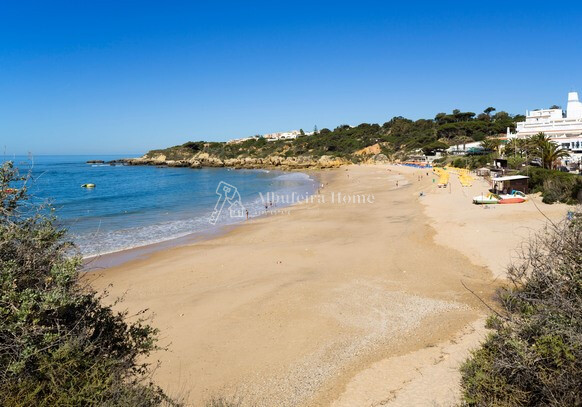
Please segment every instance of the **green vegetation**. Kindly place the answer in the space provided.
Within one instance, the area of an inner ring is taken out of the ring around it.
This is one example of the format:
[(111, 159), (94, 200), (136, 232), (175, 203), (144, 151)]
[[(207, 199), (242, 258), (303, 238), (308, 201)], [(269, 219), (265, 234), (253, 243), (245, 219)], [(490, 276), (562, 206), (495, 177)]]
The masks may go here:
[(520, 264), (512, 266), (507, 270), (511, 286), (499, 291), (499, 299), (502, 310), (499, 314), (489, 319), (488, 324), (494, 331), (462, 367), (462, 383), (464, 394), (464, 404), (470, 406), (582, 406), (582, 388), (579, 381), (582, 376), (582, 253), (582, 214), (578, 208), (568, 221), (552, 226), (532, 238), (529, 244), (523, 251)]
[(556, 144), (550, 141), (550, 138), (543, 133), (539, 133), (524, 141), (525, 149), (530, 157), (531, 156), (540, 159), (543, 167), (547, 169), (554, 169), (557, 163), (560, 159), (568, 156), (567, 151), (563, 150)]
[(53, 219), (44, 215), (46, 209), (33, 204), (28, 198), (24, 181), (8, 161), (0, 168), (0, 405), (8, 407), (17, 406), (144, 406), (175, 405), (149, 378), (150, 368), (143, 360), (155, 347), (156, 330), (149, 326), (141, 315), (134, 316), (133, 322), (127, 322), (128, 316), (102, 304), (103, 296), (96, 293), (80, 275), (81, 259), (70, 255), (73, 246), (65, 240), (65, 231), (55, 227)]
[(382, 152), (388, 156), (395, 154), (405, 155), (420, 148), (427, 153), (431, 154), (438, 150), (443, 150), (452, 145), (484, 140), (489, 136), (505, 133), (507, 127), (515, 128), (515, 122), (523, 120), (523, 116), (512, 116), (502, 111), (492, 115), (495, 109), (490, 107), (478, 115), (472, 112), (463, 112), (456, 110), (449, 114), (439, 112), (434, 119), (420, 119), (415, 121), (401, 117), (395, 117), (381, 125), (364, 123), (354, 127), (341, 125), (332, 130), (324, 128), (309, 136), (301, 136), (294, 140), (267, 141), (263, 138), (250, 139), (241, 143), (192, 142), (162, 150), (153, 150), (148, 153), (148, 158), (163, 154), (170, 160), (181, 160), (190, 158), (193, 154), (204, 153), (222, 159), (249, 157), (260, 158), (275, 155), (290, 157), (305, 155), (316, 157), (324, 155), (354, 159), (354, 152), (378, 143), (382, 147)]
[(509, 157), (515, 157), (526, 158), (530, 160), (534, 159), (538, 159), (542, 166), (547, 169), (552, 169), (556, 168), (558, 162), (563, 158), (568, 156), (568, 153), (564, 150), (560, 149), (558, 145), (550, 141), (550, 138), (543, 133), (539, 133), (527, 139), (515, 139), (506, 145), (503, 150), (505, 155)]
[(578, 202), (582, 202), (582, 176), (536, 167), (529, 167), (519, 173), (529, 176), (528, 185), (531, 192), (541, 192), (543, 197), (543, 202), (548, 203), (561, 202), (570, 204), (574, 204)]

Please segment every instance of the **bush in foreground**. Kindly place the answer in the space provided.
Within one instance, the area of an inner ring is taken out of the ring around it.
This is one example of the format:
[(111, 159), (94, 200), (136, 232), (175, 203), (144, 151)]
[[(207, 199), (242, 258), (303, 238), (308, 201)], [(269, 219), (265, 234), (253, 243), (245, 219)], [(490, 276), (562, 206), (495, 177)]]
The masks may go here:
[(29, 202), (23, 179), (19, 178), (11, 163), (4, 163), (0, 168), (0, 406), (154, 406), (174, 403), (149, 380), (150, 366), (140, 361), (155, 348), (156, 331), (141, 318), (132, 323), (125, 322), (126, 314), (114, 312), (111, 307), (102, 305), (102, 297), (80, 280), (81, 258), (68, 256), (73, 247), (64, 240), (65, 232), (55, 227), (52, 218), (43, 215), (43, 210)]
[(528, 168), (520, 173), (520, 174), (529, 176), (529, 187), (532, 192), (541, 192), (543, 196), (543, 203), (550, 203), (561, 202), (569, 204), (582, 203), (582, 176), (548, 169), (533, 167)]
[(502, 313), (489, 319), (488, 324), (494, 331), (462, 367), (462, 382), (465, 405), (478, 406), (582, 406), (582, 387), (580, 383), (582, 371), (582, 214), (579, 209), (570, 215), (571, 219), (550, 227), (534, 237), (523, 251), (523, 256), (519, 265), (510, 267), (508, 271), (511, 286), (499, 292)]

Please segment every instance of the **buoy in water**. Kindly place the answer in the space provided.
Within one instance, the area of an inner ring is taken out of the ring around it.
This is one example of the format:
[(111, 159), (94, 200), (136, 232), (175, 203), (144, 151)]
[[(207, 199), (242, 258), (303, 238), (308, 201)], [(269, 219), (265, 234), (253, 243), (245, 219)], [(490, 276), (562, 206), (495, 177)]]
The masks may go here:
[(95, 184), (89, 183), (81, 185), (81, 187), (86, 188), (95, 188)]

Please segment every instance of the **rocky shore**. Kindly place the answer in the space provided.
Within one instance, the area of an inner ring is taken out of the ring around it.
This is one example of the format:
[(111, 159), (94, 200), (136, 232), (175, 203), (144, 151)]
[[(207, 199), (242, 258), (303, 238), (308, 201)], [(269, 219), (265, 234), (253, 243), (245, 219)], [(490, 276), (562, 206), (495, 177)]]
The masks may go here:
[(229, 167), (237, 169), (275, 168), (289, 170), (315, 168), (336, 168), (342, 165), (349, 164), (347, 160), (339, 159), (326, 156), (315, 158), (307, 156), (293, 157), (288, 158), (277, 156), (271, 156), (263, 158), (250, 158), (252, 157), (224, 159), (212, 156), (206, 153), (201, 153), (189, 159), (185, 159), (171, 160), (162, 154), (155, 156), (144, 156), (139, 158), (127, 159), (122, 160), (125, 164), (132, 165), (149, 165), (175, 167), (201, 168), (206, 167)]
[[(353, 163), (345, 158), (334, 157), (325, 155), (320, 157), (307, 156), (287, 157), (276, 155), (268, 156), (263, 158), (255, 157), (250, 157), (228, 158), (224, 159), (202, 152), (187, 158), (182, 158), (172, 159), (163, 154), (159, 154), (153, 155), (149, 153), (139, 158), (132, 158), (117, 160), (116, 163), (122, 163), (128, 165), (146, 165), (176, 167), (203, 168), (206, 167), (229, 167), (237, 169), (261, 169), (265, 168), (270, 169), (276, 168), (282, 170), (323, 169), (335, 168)], [(364, 162), (371, 163), (387, 162), (386, 156), (382, 154), (376, 154), (371, 156)]]

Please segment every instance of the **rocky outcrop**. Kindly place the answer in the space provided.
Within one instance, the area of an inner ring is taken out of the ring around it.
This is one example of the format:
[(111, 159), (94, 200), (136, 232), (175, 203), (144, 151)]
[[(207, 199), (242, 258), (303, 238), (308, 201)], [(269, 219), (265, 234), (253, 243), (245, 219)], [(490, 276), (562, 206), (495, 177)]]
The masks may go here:
[(355, 152), (354, 154), (358, 156), (367, 155), (376, 155), (380, 154), (381, 150), (381, 146), (378, 142), (376, 144), (369, 146)]
[(148, 155), (138, 158), (121, 160), (126, 164), (131, 165), (149, 165), (175, 167), (188, 167), (192, 168), (213, 167), (224, 167), (253, 169), (260, 168), (278, 168), (284, 170), (315, 169), (336, 168), (342, 165), (350, 164), (347, 160), (339, 158), (328, 156), (315, 157), (309, 156), (285, 157), (277, 155), (269, 156), (263, 158), (257, 157), (242, 157), (223, 159), (204, 153), (198, 153), (187, 159), (182, 159), (168, 160), (164, 154)]

